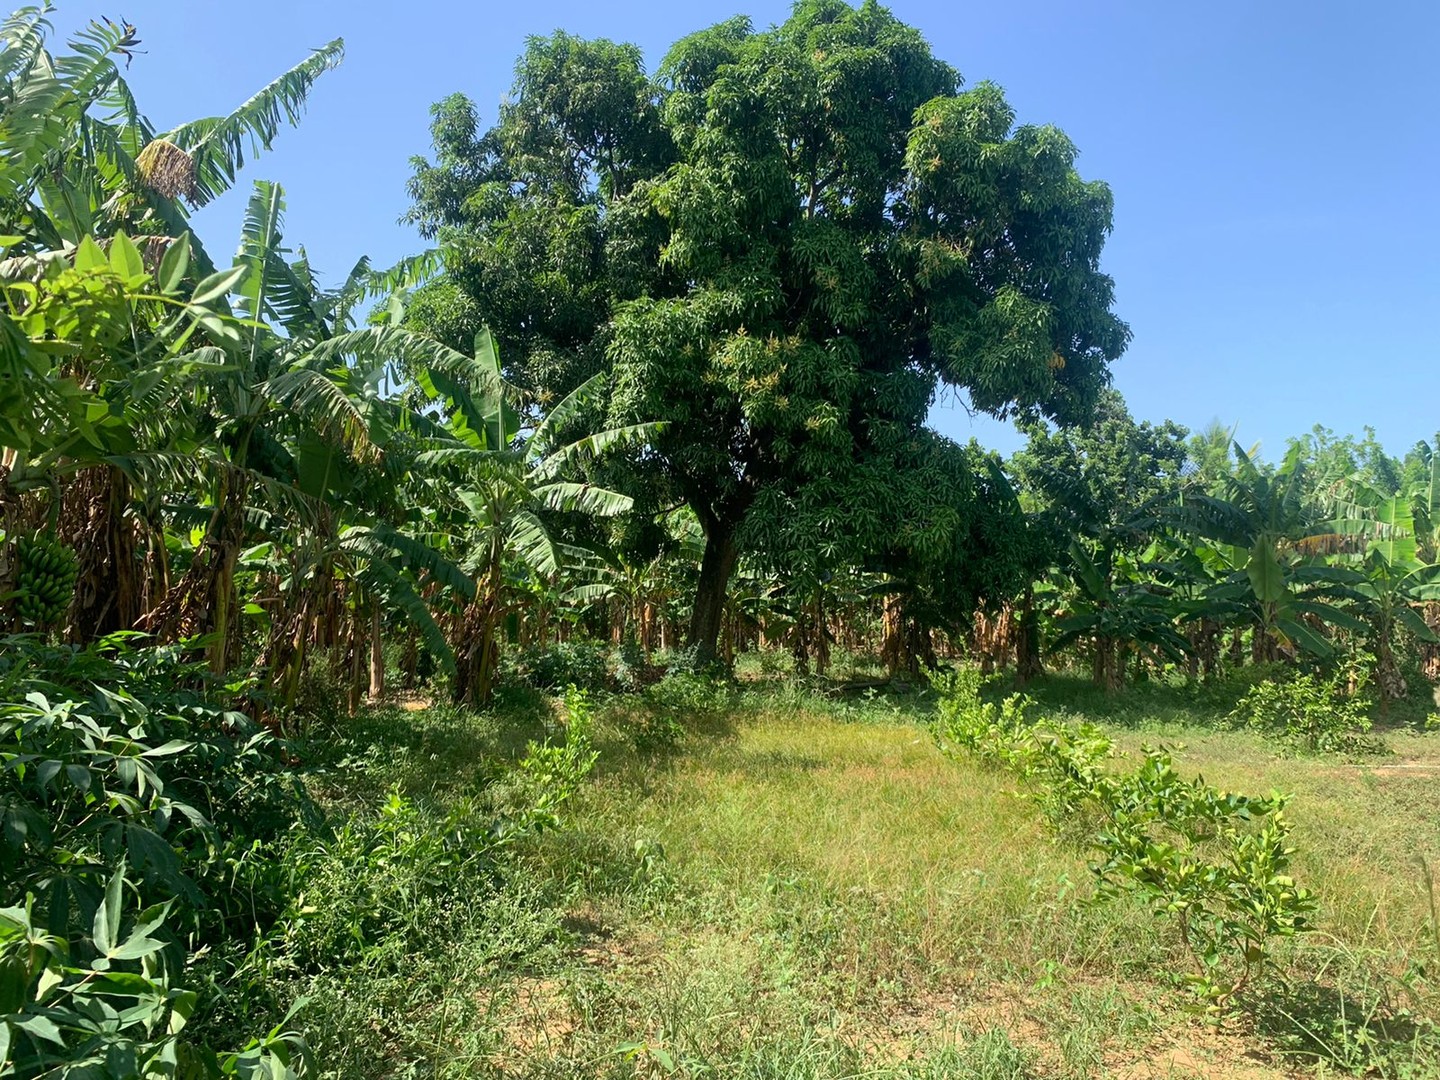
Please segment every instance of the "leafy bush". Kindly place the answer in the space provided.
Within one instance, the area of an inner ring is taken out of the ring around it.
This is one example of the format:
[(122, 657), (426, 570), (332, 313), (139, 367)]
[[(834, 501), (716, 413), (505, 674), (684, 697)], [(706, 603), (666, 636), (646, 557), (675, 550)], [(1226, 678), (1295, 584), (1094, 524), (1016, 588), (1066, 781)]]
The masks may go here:
[(645, 707), (631, 714), (626, 732), (637, 752), (644, 754), (656, 753), (671, 749), (677, 745), (685, 734), (685, 725), (675, 713), (660, 708)]
[(608, 648), (604, 644), (588, 641), (570, 641), (541, 646), (531, 646), (519, 651), (509, 658), (509, 677), (525, 685), (544, 690), (555, 691), (574, 686), (593, 692), (609, 689), (611, 682)]
[(1197, 972), (1186, 979), (1209, 1010), (1223, 1009), (1266, 968), (1270, 940), (1305, 930), (1314, 900), (1290, 878), (1290, 824), (1284, 816), (1285, 797), (1256, 798), (1218, 791), (1199, 778), (1187, 780), (1179, 774), (1167, 749), (1148, 749), (1138, 769), (1117, 771), (1112, 741), (1090, 725), (1067, 726), (1029, 718), (1030, 700), (1015, 695), (998, 704), (981, 700), (979, 676), (962, 671), (945, 686), (935, 729), (943, 750), (967, 754), (1014, 771), (1031, 782), (1045, 815), (1060, 831), (1084, 838), (1103, 860), (1095, 867), (1102, 895), (1138, 892), (1157, 914), (1176, 917), (1183, 943), (1195, 959)]
[(714, 719), (725, 714), (733, 704), (733, 691), (728, 685), (693, 673), (673, 671), (641, 693), (637, 708), (629, 710), (625, 731), (638, 752), (651, 753), (673, 748), (684, 735), (689, 724)]
[(1315, 753), (1328, 752), (1372, 752), (1381, 748), (1365, 737), (1371, 726), (1367, 713), (1372, 702), (1360, 692), (1361, 685), (1353, 692), (1348, 691), (1349, 674), (1342, 672), (1327, 679), (1308, 673), (1257, 683), (1249, 689), (1230, 715), (1231, 721), (1259, 732), (1294, 749)]
[[(279, 1031), (226, 1058), (180, 1037), (199, 995), (185, 985), (190, 957), (181, 942), (214, 942), (248, 934), (264, 906), (246, 885), (244, 855), (257, 837), (283, 829), (303, 817), (308, 807), (275, 742), (242, 715), (206, 703), (204, 669), (184, 662), (178, 649), (130, 650), (120, 638), (84, 650), (48, 647), (33, 639), (9, 639), (0, 678), (0, 875), (9, 905), (0, 914), (0, 1041), (14, 1075), (173, 1076), (177, 1059), (203, 1063), (211, 1075), (241, 1075), (263, 1057), (281, 1078), (303, 1053), (292, 1037)], [(281, 899), (264, 897), (277, 912)]]
[(642, 650), (632, 642), (616, 646), (610, 657), (610, 676), (614, 689), (626, 693), (637, 692), (650, 682), (652, 669), (647, 664)]
[(38, 922), (31, 896), (23, 907), (0, 909), (0, 1060), (7, 1075), (21, 1078), (58, 1076), (120, 1079), (174, 1077), (184, 1063), (192, 1075), (286, 1080), (303, 1074), (299, 1069), (309, 1063), (304, 1040), (281, 1024), (237, 1053), (216, 1054), (182, 1041), (181, 1034), (196, 1007), (198, 993), (178, 986), (177, 946), (165, 929), (168, 903), (134, 912), (128, 900), (132, 885), (122, 868), (111, 877), (89, 932), (62, 937), (47, 932)]
[(1246, 988), (1267, 963), (1270, 938), (1290, 936), (1306, 928), (1315, 902), (1290, 876), (1290, 825), (1283, 812), (1287, 800), (1281, 795), (1259, 798), (1218, 791), (1199, 778), (1186, 780), (1176, 771), (1169, 751), (1149, 748), (1139, 769), (1101, 781), (1096, 790), (1108, 822), (1094, 842), (1105, 861), (1096, 869), (1104, 891), (1136, 891), (1158, 915), (1172, 914), (1178, 921), (1182, 940), (1197, 962), (1197, 971), (1186, 980), (1210, 1009), (1220, 1009)]
[(567, 689), (565, 697), (566, 726), (559, 742), (547, 740), (544, 744), (530, 743), (526, 757), (518, 764), (517, 775), (526, 798), (519, 811), (506, 819), (501, 834), (508, 835), (518, 831), (539, 830), (559, 825), (558, 811), (578, 790), (592, 769), (599, 753), (592, 746), (593, 712), (588, 692), (573, 685)]
[(733, 688), (726, 682), (687, 672), (671, 672), (658, 682), (645, 690), (642, 696), (645, 706), (651, 710), (670, 714), (683, 722), (689, 719), (712, 719), (726, 713), (733, 703)]
[(688, 675), (713, 680), (722, 680), (728, 675), (724, 661), (717, 657), (703, 658), (697, 646), (688, 646), (669, 652), (666, 662), (667, 675)]

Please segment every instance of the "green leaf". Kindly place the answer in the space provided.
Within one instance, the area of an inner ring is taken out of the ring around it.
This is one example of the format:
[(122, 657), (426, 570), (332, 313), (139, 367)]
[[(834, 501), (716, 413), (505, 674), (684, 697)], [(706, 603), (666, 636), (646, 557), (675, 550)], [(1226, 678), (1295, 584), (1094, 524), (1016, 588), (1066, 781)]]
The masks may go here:
[(247, 272), (247, 266), (241, 265), (218, 271), (206, 277), (198, 284), (190, 299), (192, 305), (203, 307), (230, 293), (245, 276)]
[(109, 264), (116, 274), (127, 279), (144, 278), (148, 276), (140, 253), (131, 240), (124, 233), (117, 233), (111, 240)]
[(1280, 603), (1287, 593), (1284, 575), (1273, 543), (1261, 536), (1252, 546), (1245, 570), (1255, 597), (1262, 603)]
[(1335, 655), (1336, 650), (1333, 645), (1303, 622), (1286, 618), (1279, 618), (1276, 623), (1279, 629), (1300, 648), (1311, 655), (1324, 659)]
[(168, 1033), (174, 1035), (179, 1033), (192, 1016), (198, 1003), (198, 993), (191, 990), (172, 991), (171, 1006), (171, 1013), (168, 1025)]
[(65, 1041), (61, 1030), (55, 1022), (47, 1016), (38, 1014), (31, 1014), (18, 1019), (10, 1019), (8, 1023), (32, 1036), (46, 1040), (64, 1048)]
[(1110, 593), (1104, 577), (1078, 540), (1072, 540), (1069, 547), (1069, 553), (1080, 580), (1091, 600), (1098, 602), (1104, 601)]
[(121, 920), (123, 900), (123, 870), (117, 870), (108, 883), (103, 900), (94, 917), (92, 935), (96, 949), (103, 954), (109, 955), (117, 943)]
[(1409, 632), (1419, 640), (1428, 644), (1440, 643), (1440, 639), (1424, 620), (1419, 613), (1409, 606), (1401, 606), (1396, 611), (1396, 618)]
[(313, 52), (310, 56), (277, 78), (227, 116), (207, 118), (182, 125), (163, 135), (190, 154), (196, 174), (197, 201), (203, 205), (230, 187), (244, 164), (246, 152), (260, 148), (269, 149), (282, 124), (298, 122), (310, 90), (317, 78), (340, 63), (344, 54), (343, 40), (337, 39)]
[(74, 265), (77, 270), (84, 271), (90, 271), (109, 268), (109, 262), (104, 253), (92, 238), (87, 235), (82, 240), (76, 251)]
[(187, 232), (176, 239), (169, 245), (161, 261), (158, 278), (159, 286), (163, 294), (171, 296), (179, 293), (189, 269), (190, 259), (190, 234)]

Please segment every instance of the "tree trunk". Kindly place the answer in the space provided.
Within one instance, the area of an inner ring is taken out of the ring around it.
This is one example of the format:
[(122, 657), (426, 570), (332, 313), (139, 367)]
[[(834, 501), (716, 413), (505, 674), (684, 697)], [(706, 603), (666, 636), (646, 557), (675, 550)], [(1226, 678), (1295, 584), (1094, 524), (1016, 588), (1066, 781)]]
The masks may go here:
[(362, 620), (362, 613), (359, 609), (359, 597), (356, 597), (356, 610), (351, 614), (347, 637), (348, 645), (345, 656), (348, 672), (347, 714), (353, 717), (358, 713), (362, 694), (362, 681), (366, 665), (364, 657), (368, 650), (364, 646), (364, 634), (362, 627), (367, 620)]
[(884, 635), (881, 648), (881, 655), (889, 677), (893, 679), (911, 666), (907, 652), (907, 641), (904, 627), (905, 623), (902, 598), (898, 595), (885, 596), (883, 613)]
[[(1420, 646), (1420, 666), (1424, 675), (1433, 682), (1440, 682), (1440, 645), (1422, 642)], [(1430, 602), (1423, 605), (1421, 612), (1423, 619), (1432, 632), (1440, 636), (1440, 602)], [(1439, 698), (1436, 704), (1440, 704)]]
[(82, 469), (67, 487), (63, 501), (61, 530), (76, 550), (79, 574), (67, 622), (66, 639), (74, 643), (85, 644), (116, 631), (132, 629), (140, 613), (140, 565), (135, 525), (127, 511), (131, 497), (128, 479), (114, 465)]
[(385, 667), (384, 663), (381, 620), (379, 607), (377, 603), (372, 609), (371, 618), (371, 639), (368, 698), (372, 702), (376, 702), (383, 696)]
[(1393, 621), (1389, 618), (1382, 618), (1376, 627), (1374, 647), (1376, 659), (1375, 680), (1380, 692), (1380, 702), (1382, 710), (1387, 710), (1390, 702), (1401, 700), (1408, 694), (1408, 685), (1400, 670), (1393, 646)]
[(139, 627), (153, 633), (163, 643), (208, 632), (212, 639), (207, 651), (212, 672), (223, 675), (228, 669), (233, 646), (239, 642), (234, 621), (234, 571), (244, 537), (247, 484), (240, 470), (223, 472), (203, 541), (185, 574), (167, 593), (161, 604), (136, 620)]
[(1094, 637), (1092, 659), (1092, 680), (1094, 684), (1108, 692), (1117, 692), (1124, 688), (1124, 665), (1119, 653), (1117, 639), (1103, 635)]
[(716, 522), (707, 530), (689, 633), (689, 646), (694, 649), (696, 662), (702, 665), (715, 660), (730, 578), (737, 560), (733, 526)]
[(813, 616), (816, 637), (814, 645), (816, 673), (821, 676), (827, 675), (830, 664), (830, 638), (824, 604), (823, 589), (816, 592), (813, 605)]
[(1016, 649), (1017, 683), (1022, 686), (1045, 673), (1040, 650), (1040, 630), (1038, 616), (1035, 610), (1033, 588), (1026, 588), (1022, 602), (1018, 623)]
[(641, 607), (640, 626), (640, 642), (646, 665), (650, 664), (655, 646), (657, 627), (657, 614), (654, 603), (646, 600)]
[(468, 606), (458, 628), (458, 636), (454, 646), (456, 673), (454, 688), (454, 700), (480, 707), (488, 706), (493, 690), (494, 678), (500, 657), (498, 635), (504, 605), (502, 553), (498, 546), (493, 546), (486, 574), (477, 583), (476, 597)]
[(882, 656), (891, 679), (898, 676), (918, 681), (921, 675), (921, 665), (933, 671), (938, 666), (930, 630), (907, 613), (903, 595), (894, 594), (886, 598), (884, 611), (885, 637), (882, 647)]

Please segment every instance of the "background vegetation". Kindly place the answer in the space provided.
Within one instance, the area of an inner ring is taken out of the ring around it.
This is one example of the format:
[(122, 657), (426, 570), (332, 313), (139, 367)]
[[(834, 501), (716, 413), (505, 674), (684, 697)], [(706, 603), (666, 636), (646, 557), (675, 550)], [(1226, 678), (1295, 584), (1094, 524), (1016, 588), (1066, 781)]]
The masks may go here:
[[(435, 248), (384, 270), (362, 258), (339, 285), (323, 284), (284, 235), (284, 190), (256, 180), (234, 259), (219, 263), (186, 222), (301, 115), (309, 88), (344, 55), (336, 40), (226, 114), (156, 131), (125, 84), (140, 31), (103, 19), (57, 49), (41, 10), (20, 10), (0, 30), (0, 936), (0, 1061), (16, 1077), (383, 1076), (1272, 1076), (1303, 1070), (1420, 1078), (1438, 1070), (1434, 781), (1440, 762), (1440, 436), (1395, 458), (1377, 440), (1315, 429), (1270, 462), (1226, 432), (1135, 421), (1107, 377), (1129, 338), (1099, 264), (1112, 204), (1058, 129), (1019, 124), (997, 87), (971, 86), (883, 7), (816, 0), (765, 32), (738, 18), (682, 39), (652, 76), (633, 47), (557, 34), (532, 40), (493, 127), (460, 95), (435, 106), (433, 160), (415, 162), (411, 219)], [(937, 437), (924, 417), (943, 388), (1022, 425), (1028, 445), (1009, 460)]]

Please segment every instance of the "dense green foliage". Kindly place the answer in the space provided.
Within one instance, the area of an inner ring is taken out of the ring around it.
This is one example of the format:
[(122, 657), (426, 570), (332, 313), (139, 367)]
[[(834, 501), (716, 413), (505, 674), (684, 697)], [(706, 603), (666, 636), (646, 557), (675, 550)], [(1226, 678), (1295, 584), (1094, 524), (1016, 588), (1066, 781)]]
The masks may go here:
[(741, 554), (796, 578), (867, 560), (926, 571), (901, 575), (937, 609), (962, 615), (995, 593), (1007, 521), (980, 452), (943, 441), (923, 426), (938, 386), (961, 387), (977, 407), (1001, 415), (1037, 409), (1065, 421), (1084, 419), (1129, 333), (1110, 311), (1111, 283), (1097, 268), (1110, 217), (1109, 190), (1073, 172), (1074, 147), (1055, 128), (1020, 126), (997, 88), (985, 83), (962, 92), (957, 72), (933, 57), (922, 37), (876, 4), (799, 3), (788, 22), (764, 33), (737, 18), (681, 40), (649, 79), (634, 49), (562, 35), (532, 41), (517, 70), (515, 93), (494, 128), (482, 134), (474, 105), (458, 96), (436, 106), (436, 164), (417, 163), (412, 217), (426, 234), (453, 240), (462, 254), (411, 317), (443, 338), (464, 338), (484, 322), (496, 332), (521, 382), (556, 397), (599, 370), (612, 374), (611, 422), (667, 421), (631, 477), (648, 510), (688, 505), (706, 537), (689, 632), (691, 645), (714, 654), (726, 588)]
[[(1120, 985), (1149, 968), (1178, 974), (1218, 1023), (1244, 1009), (1254, 1037), (1357, 1072), (1417, 1078), (1435, 1063), (1438, 926), (1394, 852), (1433, 852), (1433, 830), (1396, 838), (1419, 804), (1369, 792), (1390, 817), (1336, 840), (1285, 795), (1235, 796), (1195, 775), (1182, 751), (1126, 744), (1123, 729), (1171, 714), (1263, 763), (1302, 761), (1312, 786), (1440, 726), (1440, 435), (1397, 459), (1378, 442), (1315, 429), (1273, 463), (1217, 425), (1201, 433), (1132, 417), (1107, 373), (1129, 340), (1099, 260), (1112, 217), (1109, 189), (1075, 172), (1075, 149), (1057, 129), (1020, 124), (996, 86), (965, 86), (918, 33), (876, 3), (804, 0), (768, 31), (738, 17), (680, 40), (651, 74), (634, 46), (557, 34), (531, 40), (493, 126), (460, 94), (434, 108), (434, 160), (414, 162), (411, 220), (438, 247), (380, 271), (363, 258), (332, 288), (285, 239), (283, 189), (255, 181), (233, 261), (223, 266), (187, 222), (302, 113), (311, 85), (343, 57), (339, 40), (317, 50), (231, 113), (156, 131), (124, 79), (141, 43), (136, 27), (101, 20), (52, 52), (45, 9), (17, 11), (0, 31), (0, 1073), (26, 1078), (510, 1075), (507, 1053), (532, 1075), (1090, 1076), (1100, 1063), (1065, 1049), (1056, 1072), (991, 1023), (883, 1073), (870, 1067), (894, 1034), (838, 1035), (915, 994), (1041, 969), (1039, 993), (1079, 954)], [(1028, 445), (1007, 460), (925, 426), (937, 395), (955, 392), (981, 411), (1016, 419)], [(631, 932), (660, 919), (684, 952), (576, 975), (611, 914)], [(576, 982), (554, 1053), (514, 1043), (514, 993), (544, 999), (547, 970)], [(1038, 842), (973, 759), (1016, 771), (1065, 845)], [(1350, 953), (1332, 964), (1296, 935), (1323, 922)], [(960, 755), (945, 763), (915, 730), (920, 720)], [(730, 999), (754, 1002), (754, 1025), (727, 1021)], [(1385, 881), (1370, 893), (1343, 878), (1357, 866)], [(1395, 957), (1368, 957), (1372, 921)], [(1373, 833), (1386, 851), (1342, 859)]]

